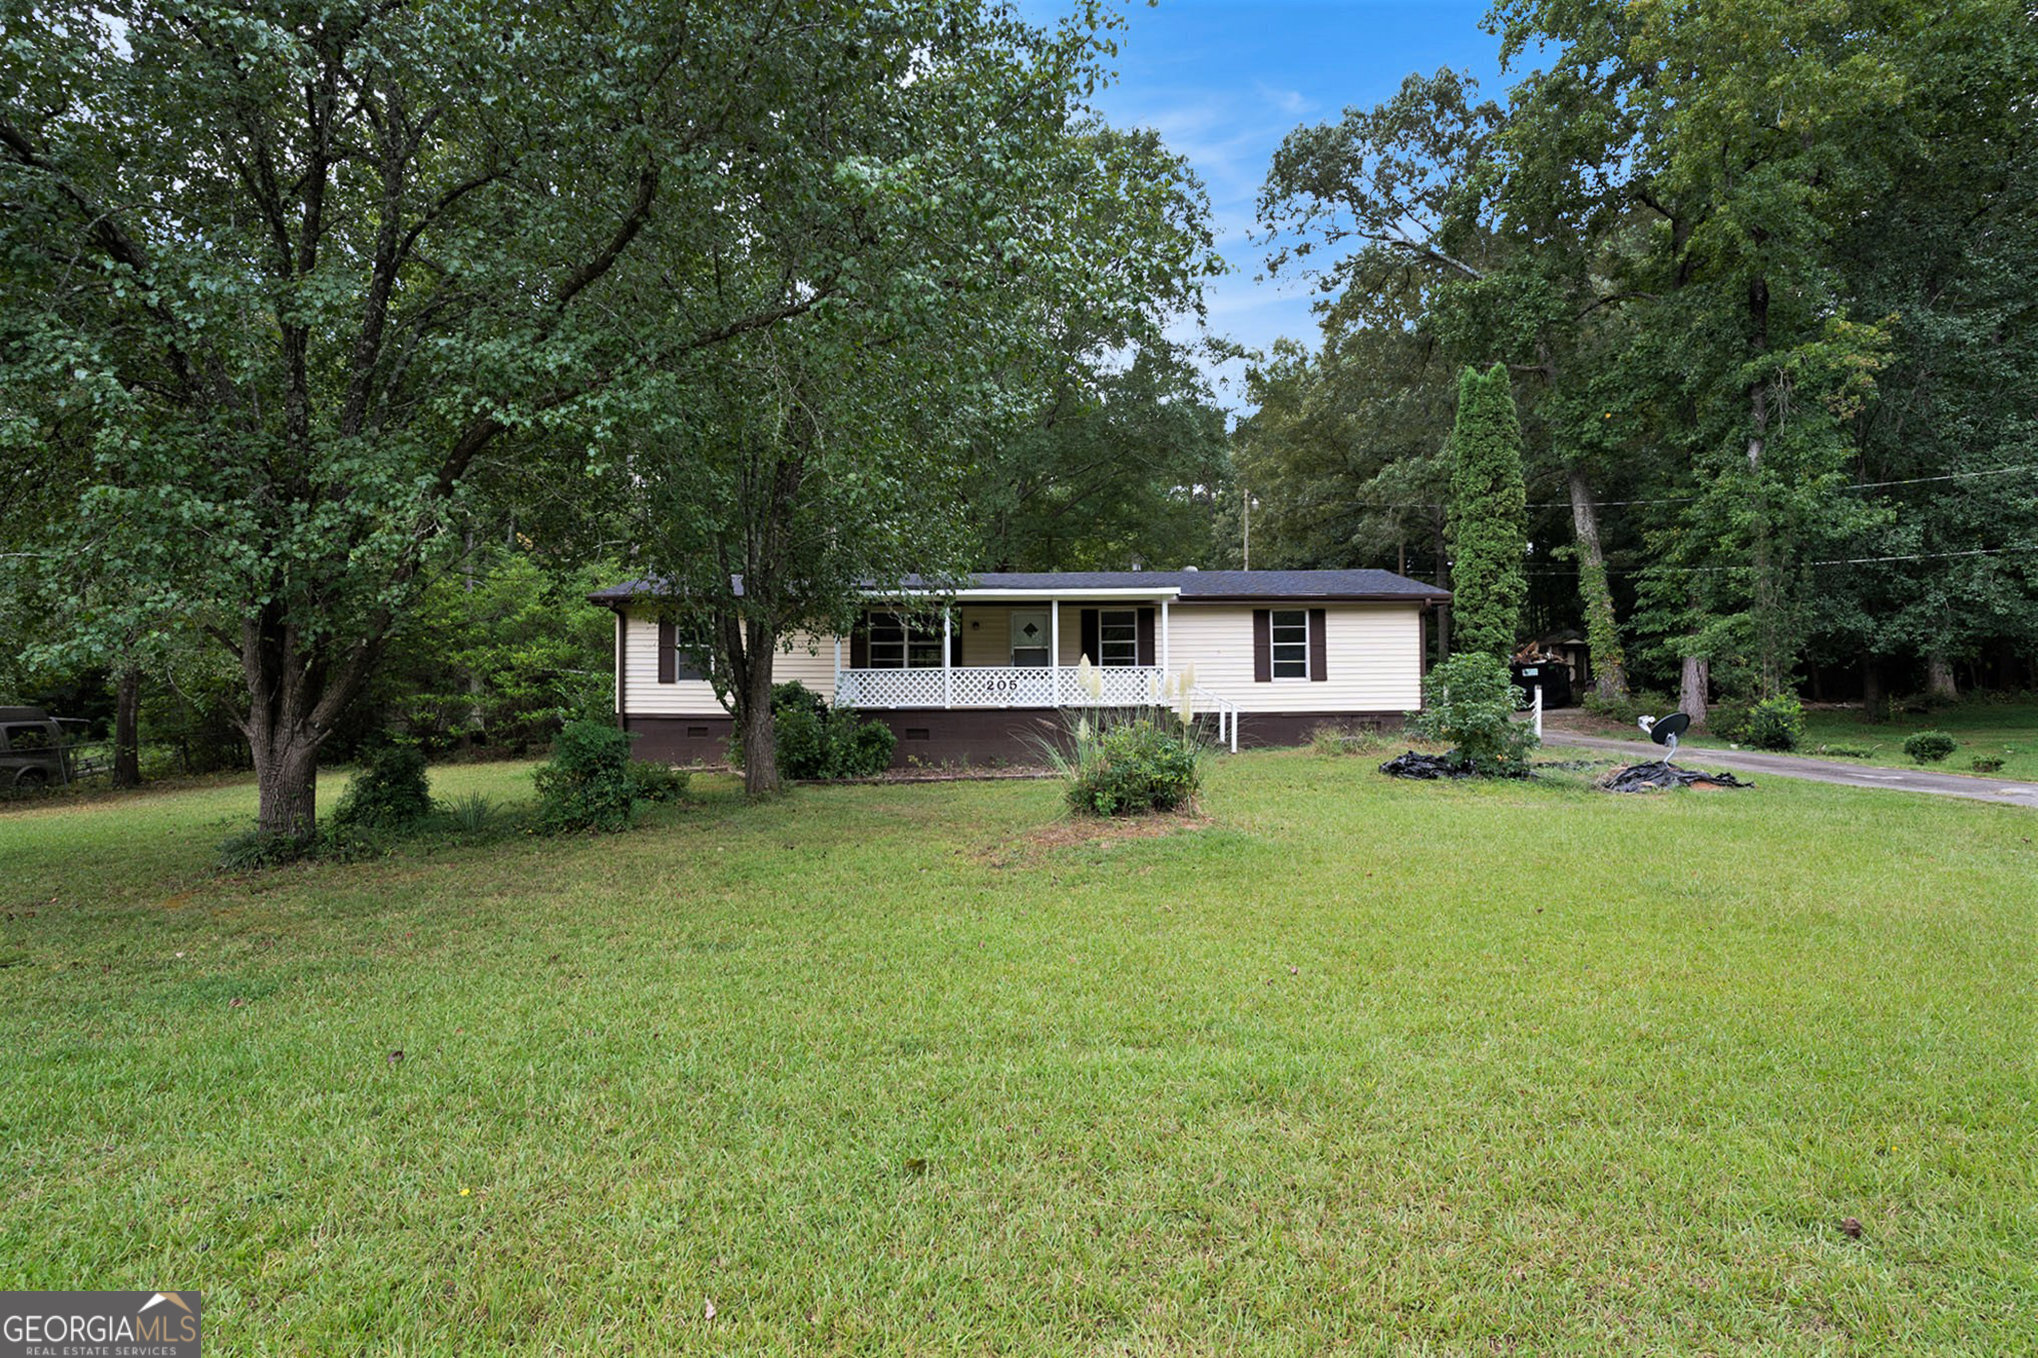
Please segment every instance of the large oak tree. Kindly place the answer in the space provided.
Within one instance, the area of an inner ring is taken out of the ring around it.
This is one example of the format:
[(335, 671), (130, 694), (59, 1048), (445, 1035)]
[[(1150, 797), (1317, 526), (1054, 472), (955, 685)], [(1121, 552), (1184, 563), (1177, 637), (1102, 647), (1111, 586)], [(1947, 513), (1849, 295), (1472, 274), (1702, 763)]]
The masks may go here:
[[(231, 652), (245, 679), (244, 728), (259, 776), (261, 828), (300, 838), (313, 832), (317, 758), (450, 540), (447, 524), (508, 465), (565, 480), (612, 469), (613, 430), (670, 413), (662, 375), (819, 308), (908, 307), (882, 263), (886, 203), (938, 204), (952, 190), (937, 161), (904, 160), (878, 92), (910, 90), (919, 53), (1010, 19), (974, 3), (798, 1), (496, 7), (443, 3), (7, 3), (0, 55), (0, 439), (15, 468), (30, 472), (59, 428), (84, 454), (73, 513), (56, 516), (35, 568), (88, 588), (144, 556), (160, 605)], [(1056, 102), (1094, 76), (1093, 10), (1039, 43), (1037, 70), (1003, 57), (979, 70), (986, 96)], [(917, 277), (919, 306), (940, 305), (940, 278)]]

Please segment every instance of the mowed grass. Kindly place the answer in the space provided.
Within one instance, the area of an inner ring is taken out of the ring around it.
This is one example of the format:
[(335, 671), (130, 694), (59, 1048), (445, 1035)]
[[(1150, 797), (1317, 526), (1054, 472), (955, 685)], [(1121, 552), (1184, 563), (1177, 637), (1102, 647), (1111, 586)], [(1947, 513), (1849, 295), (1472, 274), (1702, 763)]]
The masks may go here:
[(2038, 703), (1977, 700), (1925, 714), (1903, 713), (1886, 723), (1866, 723), (1857, 711), (1825, 709), (1808, 712), (1805, 751), (1815, 753), (1823, 746), (1840, 746), (1869, 752), (1850, 761), (1916, 767), (1902, 747), (1906, 736), (1925, 730), (1942, 730), (1954, 738), (1958, 746), (1946, 760), (1922, 767), (1948, 772), (1972, 773), (1972, 759), (1986, 755), (2003, 759), (2003, 768), (1991, 776), (2038, 781)]
[[(1927, 713), (1902, 713), (1885, 722), (1867, 723), (1858, 709), (1817, 708), (1806, 711), (1806, 737), (1796, 755), (1832, 758), (1845, 763), (1920, 768), (1903, 750), (1904, 739), (1918, 731), (1941, 730), (1954, 738), (1957, 747), (1946, 760), (1921, 766), (1936, 772), (1975, 774), (1971, 763), (1977, 756), (2003, 759), (2002, 769), (1986, 776), (2038, 781), (2038, 701), (1981, 698)], [(1595, 734), (1642, 739), (1636, 727), (1598, 719), (1580, 709), (1564, 709), (1558, 721)], [(1726, 739), (1701, 735), (1685, 739), (1689, 746), (1727, 748)], [(1834, 747), (1863, 752), (1846, 755), (1834, 754)], [(1551, 744), (1559, 743), (1562, 736), (1553, 734)]]
[[(1084, 839), (1062, 820), (1051, 783), (803, 788), (779, 805), (747, 806), (722, 779), (624, 837), (527, 841), (219, 880), (204, 863), (253, 803), (242, 785), (0, 815), (0, 1205), (0, 1288), (203, 1288), (209, 1353), (1313, 1353), (2005, 1353), (2038, 1351), (2033, 1071), (2038, 816), (2018, 809), (1764, 779), (1756, 790), (1620, 799), (1575, 787), (1396, 784), (1366, 761), (1288, 751), (1218, 761), (1201, 823), (1155, 837)], [(437, 770), (440, 791), (525, 796), (526, 768)]]

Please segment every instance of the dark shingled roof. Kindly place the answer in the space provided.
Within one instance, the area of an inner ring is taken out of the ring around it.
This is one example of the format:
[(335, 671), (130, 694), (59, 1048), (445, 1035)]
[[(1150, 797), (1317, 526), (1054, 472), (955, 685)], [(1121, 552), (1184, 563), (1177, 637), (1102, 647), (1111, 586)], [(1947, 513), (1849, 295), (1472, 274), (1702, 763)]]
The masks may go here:
[[(1350, 570), (1228, 570), (983, 573), (966, 578), (957, 588), (1049, 592), (1053, 590), (1179, 588), (1182, 602), (1268, 600), (1426, 601), (1448, 599), (1448, 591), (1383, 570), (1358, 569)], [(614, 603), (658, 594), (657, 581), (637, 580), (602, 589), (589, 596), (593, 602)], [(908, 576), (901, 584), (906, 591), (934, 588), (917, 576)]]
[(1050, 589), (1179, 587), (1181, 600), (1306, 599), (1417, 599), (1449, 597), (1446, 591), (1384, 570), (1359, 569), (1351, 570), (1231, 570), (992, 573), (973, 576), (971, 587), (987, 589)]

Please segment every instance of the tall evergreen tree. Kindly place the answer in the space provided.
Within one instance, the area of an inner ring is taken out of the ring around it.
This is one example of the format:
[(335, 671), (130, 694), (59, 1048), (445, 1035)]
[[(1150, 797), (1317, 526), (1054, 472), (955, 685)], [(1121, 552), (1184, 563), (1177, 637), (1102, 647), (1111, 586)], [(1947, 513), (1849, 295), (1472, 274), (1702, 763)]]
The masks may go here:
[(1451, 440), (1447, 536), (1453, 552), (1455, 634), (1459, 651), (1480, 651), (1504, 658), (1512, 652), (1528, 588), (1523, 564), (1527, 549), (1526, 499), (1522, 469), (1522, 437), (1506, 369), (1498, 363), (1483, 374), (1467, 368), (1460, 381), (1458, 410)]

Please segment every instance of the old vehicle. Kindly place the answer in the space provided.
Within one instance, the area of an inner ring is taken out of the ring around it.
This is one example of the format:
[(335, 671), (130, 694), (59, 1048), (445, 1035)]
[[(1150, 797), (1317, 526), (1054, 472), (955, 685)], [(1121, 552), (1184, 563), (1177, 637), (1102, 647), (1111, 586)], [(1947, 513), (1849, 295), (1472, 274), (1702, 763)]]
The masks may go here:
[(0, 707), (0, 793), (27, 793), (64, 785), (108, 770), (103, 744), (92, 737), (91, 724), (81, 719), (53, 718), (44, 709), (31, 707)]

